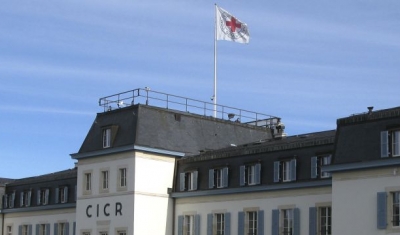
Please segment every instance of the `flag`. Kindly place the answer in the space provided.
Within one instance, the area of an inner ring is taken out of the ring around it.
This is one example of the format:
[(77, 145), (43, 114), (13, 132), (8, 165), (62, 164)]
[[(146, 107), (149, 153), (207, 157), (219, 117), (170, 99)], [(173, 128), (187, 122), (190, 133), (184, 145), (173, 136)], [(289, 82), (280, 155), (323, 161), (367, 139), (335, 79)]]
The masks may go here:
[(216, 7), (216, 40), (225, 40), (232, 41), (240, 43), (249, 43), (249, 39), (250, 37), (247, 25), (246, 23), (242, 22), (225, 10), (217, 6)]

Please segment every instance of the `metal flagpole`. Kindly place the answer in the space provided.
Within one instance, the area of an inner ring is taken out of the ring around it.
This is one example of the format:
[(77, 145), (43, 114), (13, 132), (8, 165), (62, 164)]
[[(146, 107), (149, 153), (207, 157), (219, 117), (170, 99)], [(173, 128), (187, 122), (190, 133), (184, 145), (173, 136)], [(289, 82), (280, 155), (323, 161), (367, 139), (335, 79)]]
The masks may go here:
[(217, 46), (217, 8), (217, 4), (215, 4), (215, 29), (214, 46), (214, 92), (213, 96), (214, 110), (214, 118), (218, 117), (217, 116), (217, 66), (216, 68), (217, 58), (216, 54)]

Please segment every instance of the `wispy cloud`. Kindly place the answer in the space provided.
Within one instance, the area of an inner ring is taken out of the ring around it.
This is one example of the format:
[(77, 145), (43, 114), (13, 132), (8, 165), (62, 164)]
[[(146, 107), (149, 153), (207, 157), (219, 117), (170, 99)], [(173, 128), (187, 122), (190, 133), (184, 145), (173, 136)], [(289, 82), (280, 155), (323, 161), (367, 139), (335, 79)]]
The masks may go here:
[(94, 114), (93, 112), (83, 111), (64, 109), (50, 108), (46, 108), (30, 106), (10, 105), (0, 105), (0, 110), (7, 112), (12, 112), (33, 113), (39, 113), (46, 114), (44, 113), (57, 114), (77, 115), (82, 116), (93, 116)]

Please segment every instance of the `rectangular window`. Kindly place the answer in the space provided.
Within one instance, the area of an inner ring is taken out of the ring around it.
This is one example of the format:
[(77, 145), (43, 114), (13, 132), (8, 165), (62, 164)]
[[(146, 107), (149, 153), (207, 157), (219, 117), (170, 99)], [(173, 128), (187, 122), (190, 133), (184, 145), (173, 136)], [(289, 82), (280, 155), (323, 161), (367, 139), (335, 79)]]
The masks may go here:
[(216, 229), (215, 227), (215, 231), (214, 235), (225, 235), (225, 214), (223, 213), (218, 213), (214, 214), (214, 222)]
[(59, 190), (59, 202), (64, 203), (68, 202), (68, 186), (65, 186), (61, 187), (57, 190)]
[(90, 191), (91, 189), (91, 173), (85, 173), (84, 177), (85, 183), (84, 181), (85, 185), (85, 189), (86, 191)]
[(119, 230), (121, 231), (117, 231), (117, 235), (126, 235), (126, 231), (124, 230)]
[(31, 205), (31, 197), (32, 193), (29, 189), (29, 191), (24, 192), (24, 205), (27, 207)]
[(100, 232), (99, 235), (108, 235), (108, 232)]
[(29, 226), (27, 225), (22, 225), (21, 230), (21, 235), (28, 235), (29, 233)]
[(240, 166), (240, 184), (241, 186), (248, 185), (255, 185), (260, 184), (261, 174), (261, 164), (259, 163), (255, 163), (257, 164), (252, 164), (244, 165)]
[(109, 148), (111, 145), (111, 128), (105, 128), (107, 129), (103, 129), (103, 148)]
[(318, 210), (318, 215), (319, 219), (318, 220), (318, 227), (319, 227), (318, 231), (319, 231), (318, 235), (330, 235), (332, 234), (331, 229), (332, 223), (331, 219), (331, 215), (332, 211), (330, 206), (328, 207), (319, 207)]
[(180, 174), (180, 191), (190, 191), (197, 190), (197, 185), (198, 171), (193, 171), (189, 172), (185, 172)]
[(395, 227), (400, 226), (400, 192), (393, 192), (391, 193), (392, 199), (392, 222), (393, 227)]
[(194, 235), (194, 215), (185, 215), (184, 218), (184, 235)]
[(293, 224), (294, 226), (293, 215), (293, 209), (286, 209), (282, 210), (282, 223), (283, 235), (293, 235), (294, 233)]
[(127, 186), (127, 169), (125, 168), (120, 168), (119, 171), (119, 186), (122, 188)]
[(246, 221), (247, 229), (246, 234), (249, 235), (258, 235), (257, 230), (258, 224), (257, 226), (258, 220), (257, 215), (257, 211), (249, 211), (247, 212), (246, 213)]
[(327, 155), (316, 156), (311, 158), (311, 178), (327, 178), (331, 177), (331, 174), (328, 172), (323, 172), (322, 169), (323, 166), (330, 165), (332, 156), (331, 154), (325, 154)]
[(49, 201), (49, 189), (39, 189), (37, 192), (37, 205), (47, 205)]
[(288, 182), (295, 181), (296, 179), (296, 170), (297, 172), (296, 165), (296, 159), (290, 159), (292, 160), (276, 161), (274, 163), (274, 182)]
[(14, 208), (15, 198), (15, 190), (13, 193), (9, 194), (7, 198), (8, 198), (8, 203), (7, 201), (8, 205), (8, 208)]
[(82, 235), (90, 235), (92, 233), (88, 232), (82, 232)]
[(6, 231), (6, 235), (12, 235), (12, 226), (7, 226)]
[(58, 234), (56, 235), (67, 235), (66, 232), (66, 224), (64, 223), (58, 223)]
[(101, 172), (102, 178), (102, 189), (108, 189), (109, 185), (109, 171), (103, 171)]
[(228, 187), (228, 167), (225, 167), (221, 168), (209, 169), (209, 188), (223, 188)]
[(400, 130), (390, 130), (388, 131), (382, 131), (381, 134), (381, 157), (396, 157), (400, 156)]
[(38, 226), (38, 230), (39, 234), (37, 235), (46, 235), (47, 234), (46, 231), (46, 224), (39, 224)]
[(281, 163), (282, 177), (282, 181), (285, 182), (291, 181), (291, 177), (290, 172), (291, 174), (291, 168), (289, 167), (291, 167), (290, 163), (292, 162), (288, 161), (284, 161), (282, 162)]

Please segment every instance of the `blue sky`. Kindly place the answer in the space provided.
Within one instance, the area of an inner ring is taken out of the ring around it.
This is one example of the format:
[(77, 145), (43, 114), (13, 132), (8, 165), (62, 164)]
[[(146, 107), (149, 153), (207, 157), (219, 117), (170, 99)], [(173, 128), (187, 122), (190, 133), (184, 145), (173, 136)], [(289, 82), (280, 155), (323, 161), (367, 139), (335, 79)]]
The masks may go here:
[[(0, 177), (19, 178), (43, 174), (74, 167), (74, 162), (69, 155), (78, 151), (97, 113), (103, 111), (98, 105), (98, 98), (133, 89), (149, 87), (153, 90), (210, 102), (213, 91), (214, 2), (206, 0), (163, 0), (141, 1), (134, 0), (94, 1), (71, 0), (67, 1), (32, 0), (2, 1), (0, 9), (0, 82), (1, 164)], [(216, 1), (216, 3), (249, 25), (250, 44), (242, 44), (226, 41), (218, 41), (218, 104), (226, 105), (281, 117), (288, 135), (335, 129), (336, 119), (367, 111), (367, 106), (374, 106), (375, 110), (399, 106), (400, 68), (400, 1), (345, 0), (331, 1), (321, 0), (285, 1), (254, 0), (250, 1)]]

